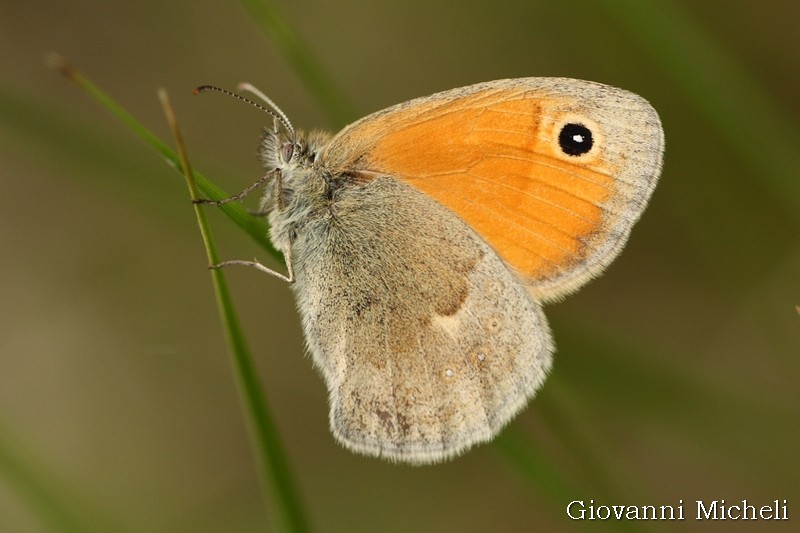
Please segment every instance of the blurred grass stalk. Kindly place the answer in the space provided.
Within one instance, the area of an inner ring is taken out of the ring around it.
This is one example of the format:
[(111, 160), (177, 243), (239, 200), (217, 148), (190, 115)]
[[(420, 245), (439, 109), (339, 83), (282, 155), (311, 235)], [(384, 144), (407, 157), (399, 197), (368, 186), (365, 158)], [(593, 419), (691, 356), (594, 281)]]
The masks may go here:
[[(175, 169), (181, 172), (181, 163), (178, 156), (162, 141), (147, 129), (121, 106), (79, 71), (63, 59), (60, 55), (50, 52), (45, 57), (45, 62), (52, 68), (57, 71), (76, 84), (103, 107), (122, 122), (143, 141), (152, 147)], [(243, 206), (236, 201), (218, 207), (219, 209), (276, 259), (282, 262), (283, 258), (282, 254), (274, 249), (267, 236), (267, 228), (264, 222), (250, 215)], [(229, 197), (222, 189), (198, 172), (193, 172), (193, 179), (200, 193), (206, 198), (217, 200)]]
[(287, 64), (291, 66), (328, 115), (339, 127), (357, 118), (357, 111), (333, 77), (311, 51), (283, 14), (276, 2), (269, 0), (241, 0), (242, 5), (266, 35), (271, 38), (283, 54)]

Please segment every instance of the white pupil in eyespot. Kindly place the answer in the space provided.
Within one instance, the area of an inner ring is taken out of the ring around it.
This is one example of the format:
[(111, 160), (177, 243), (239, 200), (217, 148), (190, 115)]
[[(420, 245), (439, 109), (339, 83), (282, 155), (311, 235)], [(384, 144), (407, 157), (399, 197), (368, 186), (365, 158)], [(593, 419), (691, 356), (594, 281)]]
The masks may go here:
[(569, 156), (580, 156), (589, 152), (592, 148), (594, 143), (592, 131), (583, 124), (575, 122), (565, 124), (561, 129), (558, 136), (558, 143), (560, 148), (563, 153)]

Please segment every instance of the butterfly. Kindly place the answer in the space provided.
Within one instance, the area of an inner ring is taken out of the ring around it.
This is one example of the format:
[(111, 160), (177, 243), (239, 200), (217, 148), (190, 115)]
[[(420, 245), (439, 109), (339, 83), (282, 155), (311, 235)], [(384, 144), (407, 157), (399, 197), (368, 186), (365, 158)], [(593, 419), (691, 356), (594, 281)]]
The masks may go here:
[(445, 91), (389, 107), (350, 124), (334, 136), (317, 131), (304, 136), (272, 101), (251, 86), (244, 86), (264, 100), (273, 119), (272, 129), (265, 129), (259, 152), (267, 173), (242, 193), (216, 204), (236, 199), (263, 185), (261, 212), (268, 216), (271, 242), (284, 253), (288, 276), (253, 261), (229, 261), (217, 266), (243, 263), (291, 282), (309, 351), (329, 390), (331, 433), (349, 450), (394, 461), (421, 464), (442, 462), (494, 437), (532, 398), (551, 370), (554, 345), (541, 305), (567, 296), (601, 273), (620, 252), (655, 188), (662, 166), (664, 135), (657, 113), (646, 100), (630, 92), (593, 82), (562, 78), (524, 78), (493, 81)]

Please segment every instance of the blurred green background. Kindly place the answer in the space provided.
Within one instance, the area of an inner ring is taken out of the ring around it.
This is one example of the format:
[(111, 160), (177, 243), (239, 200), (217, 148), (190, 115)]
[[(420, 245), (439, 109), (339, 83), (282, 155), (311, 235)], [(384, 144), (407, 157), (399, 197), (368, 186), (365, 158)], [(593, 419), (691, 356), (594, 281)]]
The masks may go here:
[[(288, 286), (248, 269), (229, 270), (227, 277), (312, 526), (319, 531), (506, 531), (606, 529), (788, 531), (800, 520), (800, 260), (800, 98), (800, 56), (795, 35), (800, 3), (784, 0), (760, 4), (745, 0), (569, 1), (330, 2), (297, 0), (280, 2), (280, 9), (361, 115), (418, 96), (494, 78), (565, 75), (624, 87), (648, 98), (663, 118), (667, 144), (663, 177), (627, 248), (606, 274), (572, 297), (547, 309), (558, 348), (553, 373), (537, 397), (497, 441), (442, 466), (413, 468), (355, 456), (339, 447), (328, 433), (326, 391), (307, 356)], [(95, 531), (257, 531), (280, 527), (273, 508), (264, 502), (191, 206), (181, 177), (90, 98), (43, 65), (43, 53), (58, 50), (156, 133), (169, 140), (155, 88), (169, 89), (194, 166), (229, 191), (236, 192), (262, 174), (254, 153), (265, 115), (215, 94), (193, 98), (190, 89), (205, 82), (232, 88), (240, 81), (253, 82), (280, 104), (299, 128), (339, 129), (348, 110), (322, 105), (269, 38), (237, 2), (74, 1), (62, 3), (8, 0), (0, 6), (0, 247), (0, 531), (42, 531), (80, 523)], [(683, 498), (690, 519), (680, 523), (580, 523), (568, 520), (564, 509), (571, 498), (608, 504), (675, 505)], [(743, 500), (760, 505), (787, 498), (792, 522), (714, 523), (692, 521), (694, 500)], [(223, 258), (269, 257), (221, 214), (208, 210)]]

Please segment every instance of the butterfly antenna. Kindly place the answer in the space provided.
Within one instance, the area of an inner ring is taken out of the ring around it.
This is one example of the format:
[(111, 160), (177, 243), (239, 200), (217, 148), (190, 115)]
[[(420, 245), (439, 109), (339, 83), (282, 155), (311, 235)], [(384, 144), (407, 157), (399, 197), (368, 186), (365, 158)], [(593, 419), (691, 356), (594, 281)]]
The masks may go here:
[(244, 81), (237, 86), (237, 90), (242, 91), (247, 91), (261, 99), (263, 101), (273, 110), (279, 115), (279, 119), (287, 130), (291, 133), (292, 137), (295, 137), (295, 131), (288, 117), (279, 107), (276, 103), (257, 88), (251, 84)]
[(193, 90), (193, 94), (199, 94), (208, 91), (215, 91), (233, 97), (265, 112), (273, 117), (282, 124), (291, 135), (293, 139), (295, 136), (295, 131), (290, 122), (283, 111), (278, 108), (271, 100), (262, 95), (256, 94), (263, 97), (271, 108), (264, 107), (260, 104), (238, 94), (234, 92), (211, 85), (205, 85), (197, 87)]

